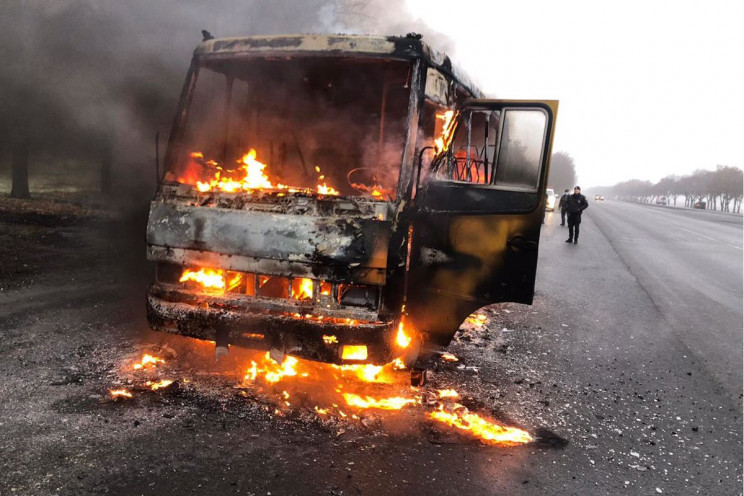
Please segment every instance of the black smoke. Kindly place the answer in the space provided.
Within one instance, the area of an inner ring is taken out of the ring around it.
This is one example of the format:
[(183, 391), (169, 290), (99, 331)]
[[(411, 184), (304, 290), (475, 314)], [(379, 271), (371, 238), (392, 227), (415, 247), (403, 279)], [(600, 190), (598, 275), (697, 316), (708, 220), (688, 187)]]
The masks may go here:
[(21, 143), (28, 148), (32, 175), (60, 169), (73, 162), (95, 173), (106, 156), (113, 156), (113, 180), (120, 188), (151, 194), (154, 183), (154, 134), (159, 131), (164, 144), (174, 114), (177, 98), (194, 48), (201, 40), (201, 29), (207, 29), (217, 37), (314, 32), (346, 32), (401, 35), (411, 31), (424, 31), (427, 42), (433, 39), (398, 2), (342, 0), (127, 0), (0, 0), (0, 172), (8, 177), (11, 151)]

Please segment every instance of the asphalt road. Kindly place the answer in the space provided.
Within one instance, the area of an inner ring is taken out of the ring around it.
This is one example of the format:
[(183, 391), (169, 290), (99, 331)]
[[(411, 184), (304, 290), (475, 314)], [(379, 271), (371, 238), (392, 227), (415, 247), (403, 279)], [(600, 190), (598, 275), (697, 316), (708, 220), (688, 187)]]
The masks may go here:
[(742, 392), (742, 249), (743, 237), (741, 216), (722, 213), (608, 201), (594, 202), (588, 214), (625, 263), (678, 336), (690, 350), (732, 395)]
[[(645, 207), (608, 203), (591, 207), (585, 216), (579, 245), (565, 245), (566, 230), (558, 225), (558, 214), (547, 214), (542, 237), (535, 305), (497, 305), (484, 310), (485, 326), (465, 324), (450, 349), (461, 361), (439, 363), (427, 391), (455, 387), (469, 410), (506, 424), (525, 428), (537, 438), (532, 444), (514, 447), (492, 446), (426, 420), (426, 404), (397, 413), (346, 410), (358, 418), (318, 417), (312, 406), (334, 390), (325, 381), (312, 392), (297, 384), (236, 389), (253, 355), (233, 350), (230, 360), (215, 365), (210, 345), (146, 330), (143, 292), (151, 271), (142, 261), (142, 218), (97, 225), (77, 225), (0, 220), (0, 253), (7, 262), (0, 273), (0, 377), (0, 494), (108, 494), (397, 495), (420, 494), (457, 495), (742, 494), (742, 395), (729, 387), (737, 378), (719, 374), (713, 349), (695, 347), (685, 327), (678, 326), (644, 275), (652, 266), (634, 267), (631, 226), (624, 232), (619, 218), (640, 217)], [(145, 351), (166, 357), (166, 363), (150, 374), (177, 380), (173, 387), (149, 392), (131, 366)], [(370, 395), (422, 395), (407, 388), (405, 375), (392, 384), (368, 386)], [(125, 386), (135, 393), (132, 400), (110, 401), (107, 390)], [(721, 241), (714, 232), (686, 223), (684, 227)], [(729, 348), (741, 348), (741, 326), (729, 344)], [(281, 388), (290, 392), (292, 405), (284, 406)]]

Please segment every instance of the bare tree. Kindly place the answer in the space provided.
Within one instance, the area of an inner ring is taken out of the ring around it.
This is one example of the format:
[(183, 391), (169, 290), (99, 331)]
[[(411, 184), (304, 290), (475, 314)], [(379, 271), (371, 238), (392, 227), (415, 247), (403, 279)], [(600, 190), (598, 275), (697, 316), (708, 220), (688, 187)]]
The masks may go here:
[(557, 191), (561, 191), (573, 188), (576, 184), (577, 180), (574, 159), (568, 153), (560, 151), (553, 154), (551, 158), (550, 170), (548, 184)]

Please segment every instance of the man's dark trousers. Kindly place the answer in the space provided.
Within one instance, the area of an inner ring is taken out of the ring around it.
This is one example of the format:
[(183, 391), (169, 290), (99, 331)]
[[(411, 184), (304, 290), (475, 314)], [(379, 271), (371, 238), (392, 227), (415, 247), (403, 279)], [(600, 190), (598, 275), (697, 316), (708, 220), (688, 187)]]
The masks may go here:
[(579, 234), (579, 228), (581, 221), (581, 213), (568, 213), (569, 240), (578, 240)]

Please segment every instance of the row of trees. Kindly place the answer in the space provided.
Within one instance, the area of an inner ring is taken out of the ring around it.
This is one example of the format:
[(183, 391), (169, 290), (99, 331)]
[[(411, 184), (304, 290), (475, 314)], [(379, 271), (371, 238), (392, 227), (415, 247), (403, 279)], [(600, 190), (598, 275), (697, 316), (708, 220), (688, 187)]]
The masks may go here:
[(697, 203), (705, 202), (707, 209), (717, 210), (740, 213), (742, 198), (744, 191), (744, 172), (736, 167), (719, 165), (715, 170), (698, 170), (689, 175), (681, 176), (671, 175), (663, 178), (655, 184), (648, 181), (643, 181), (635, 179), (619, 183), (612, 187), (612, 194), (622, 199), (643, 202), (654, 202), (657, 198), (664, 197), (669, 198), (676, 207), (679, 196), (683, 197), (685, 202), (684, 206), (692, 207)]
[(568, 153), (560, 151), (552, 154), (549, 174), (548, 187), (552, 187), (557, 193), (561, 193), (566, 189), (572, 190), (576, 183), (577, 179), (574, 159)]

